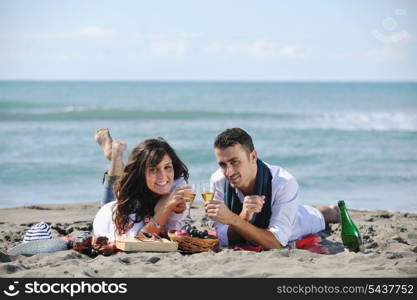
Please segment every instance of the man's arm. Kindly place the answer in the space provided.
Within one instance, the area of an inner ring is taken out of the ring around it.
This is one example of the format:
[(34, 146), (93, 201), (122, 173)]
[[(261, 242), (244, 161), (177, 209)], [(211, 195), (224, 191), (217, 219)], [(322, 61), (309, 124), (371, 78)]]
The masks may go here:
[(228, 227), (227, 234), (230, 247), (231, 246), (235, 245), (239, 243), (245, 242), (245, 240), (233, 227), (229, 226)]
[[(264, 203), (265, 196), (259, 196), (253, 195), (255, 196), (246, 196), (244, 199), (241, 213), (239, 215), (240, 218), (248, 223), (252, 218), (254, 213), (261, 213)], [(229, 226), (228, 231), (228, 237), (230, 245), (236, 244), (240, 242), (244, 242), (245, 240), (239, 232), (232, 227)]]
[(259, 228), (246, 221), (239, 216), (230, 211), (222, 201), (213, 200), (205, 202), (205, 209), (209, 217), (223, 224), (229, 225), (228, 234), (229, 244), (235, 243), (241, 239), (243, 239), (268, 249), (275, 248), (282, 248), (282, 246), (271, 232), (266, 229)]
[(237, 237), (242, 240), (246, 240), (256, 245), (259, 245), (267, 249), (282, 248), (282, 246), (271, 232), (267, 229), (259, 228), (244, 220), (240, 217), (236, 215), (236, 218), (233, 218), (233, 223), (229, 224), (229, 228), (228, 232), (229, 236), (229, 241), (231, 244), (230, 236)]

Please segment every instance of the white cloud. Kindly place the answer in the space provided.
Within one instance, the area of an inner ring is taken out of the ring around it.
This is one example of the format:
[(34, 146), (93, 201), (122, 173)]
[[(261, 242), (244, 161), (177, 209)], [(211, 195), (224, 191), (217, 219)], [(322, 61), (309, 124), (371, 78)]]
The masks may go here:
[(202, 33), (190, 32), (183, 32), (175, 34), (152, 33), (141, 33), (137, 32), (132, 36), (136, 39), (143, 40), (165, 39), (184, 39), (189, 40), (203, 36), (203, 34)]
[(264, 59), (282, 57), (286, 57), (296, 59), (301, 59), (310, 56), (312, 52), (311, 48), (300, 46), (281, 46), (278, 42), (271, 40), (256, 40), (248, 43), (225, 43), (213, 42), (206, 47), (205, 52), (210, 55), (226, 57), (243, 56), (249, 56)]
[(389, 46), (384, 46), (384, 47), (372, 49), (365, 52), (361, 55), (360, 54), (359, 59), (363, 60), (380, 62), (383, 61), (399, 61), (403, 60), (407, 58), (407, 53), (404, 48)]
[(193, 40), (202, 36), (202, 33), (190, 32), (182, 32), (170, 34), (160, 33), (137, 33), (132, 34), (134, 44), (131, 46), (136, 49), (136, 53), (134, 55), (130, 55), (129, 58), (132, 61), (154, 60), (157, 61), (180, 61), (190, 57)]
[(185, 39), (163, 38), (158, 38), (154, 39), (151, 39), (146, 50), (146, 56), (151, 59), (169, 60), (173, 60), (182, 59), (186, 57), (188, 53), (189, 47), (189, 42)]
[(203, 33), (185, 32), (173, 34), (153, 33), (134, 33), (134, 39), (140, 44), (136, 44), (138, 51), (135, 55), (130, 57), (133, 60), (150, 60), (173, 61), (183, 60), (189, 57), (192, 41), (193, 39), (201, 37)]
[(374, 37), (380, 41), (387, 44), (391, 44), (398, 43), (404, 41), (408, 41), (412, 39), (412, 35), (408, 32), (404, 30), (400, 32), (398, 32), (388, 35), (384, 34), (377, 30), (374, 30), (371, 32)]
[(83, 28), (79, 30), (80, 31), (75, 34), (81, 37), (103, 37), (110, 36), (114, 34), (114, 31), (97, 27), (86, 27), (88, 28)]
[(308, 47), (296, 46), (287, 46), (289, 47), (284, 47), (282, 50), (282, 52), (285, 56), (293, 58), (297, 58), (302, 59), (307, 57), (311, 55), (312, 53), (312, 49)]
[(201, 33), (185, 32), (183, 32), (179, 34), (179, 37), (183, 38), (188, 39), (198, 38), (203, 36), (203, 34)]
[(115, 34), (113, 30), (105, 29), (98, 27), (85, 27), (87, 28), (82, 28), (75, 32), (51, 33), (45, 33), (23, 34), (25, 33), (19, 34), (6, 34), (0, 35), (0, 38), (5, 39), (45, 39), (49, 40), (60, 39), (68, 39), (91, 38), (100, 38), (109, 37)]
[(407, 13), (408, 12), (404, 9), (395, 9), (394, 13), (397, 15), (406, 15)]

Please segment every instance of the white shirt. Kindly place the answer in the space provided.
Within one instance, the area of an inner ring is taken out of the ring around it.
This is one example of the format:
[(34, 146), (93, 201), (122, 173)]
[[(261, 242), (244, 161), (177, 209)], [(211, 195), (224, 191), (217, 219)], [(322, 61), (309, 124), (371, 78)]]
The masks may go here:
[[(115, 206), (116, 201), (113, 201), (106, 204), (100, 208), (95, 217), (93, 223), (93, 232), (96, 237), (100, 236), (104, 236), (108, 238), (110, 243), (115, 240), (115, 233), (116, 229), (113, 220), (113, 213)], [(180, 228), (180, 220), (185, 217), (185, 211), (179, 214), (172, 212), (169, 218), (166, 226), (168, 230)], [(134, 224), (132, 228), (122, 236), (129, 237), (135, 237), (138, 231), (144, 226), (144, 221), (139, 222)], [(176, 187), (186, 184), (185, 180), (181, 177), (173, 182), (170, 192)], [(135, 220), (135, 214), (129, 214), (130, 224)]]
[[(266, 164), (270, 170), (272, 177), (272, 183), (271, 216), (268, 230), (271, 231), (282, 246), (286, 246), (289, 241), (297, 240), (309, 234), (318, 232), (325, 229), (324, 217), (320, 211), (313, 207), (305, 205), (301, 205), (298, 197), (299, 191), (299, 187), (296, 179), (286, 170), (278, 166), (273, 166)], [(214, 187), (216, 200), (223, 200), (224, 194), (224, 187), (226, 179), (219, 168), (211, 177), (211, 183)], [(227, 233), (229, 226), (215, 221), (216, 232), (219, 238), (221, 246), (227, 247), (229, 244)], [(244, 194), (238, 189), (235, 190), (242, 204), (244, 200)]]

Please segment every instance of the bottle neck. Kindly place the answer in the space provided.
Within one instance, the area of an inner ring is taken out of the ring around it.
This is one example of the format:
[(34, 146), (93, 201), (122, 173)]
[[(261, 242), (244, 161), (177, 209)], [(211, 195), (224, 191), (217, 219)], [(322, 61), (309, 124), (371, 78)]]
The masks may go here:
[(339, 209), (342, 221), (342, 231), (349, 232), (358, 230), (356, 226), (350, 216), (347, 210), (345, 205), (340, 205), (339, 203)]
[(340, 217), (341, 217), (343, 222), (350, 222), (351, 220), (348, 212), (345, 205), (339, 205)]

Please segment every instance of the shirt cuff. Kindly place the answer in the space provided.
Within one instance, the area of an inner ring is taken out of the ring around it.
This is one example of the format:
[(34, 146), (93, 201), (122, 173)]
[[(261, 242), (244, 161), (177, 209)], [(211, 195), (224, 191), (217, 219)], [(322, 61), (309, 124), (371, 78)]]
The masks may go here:
[(167, 230), (177, 230), (181, 229), (181, 221), (185, 216), (185, 211), (182, 213), (178, 213), (172, 212), (167, 222), (166, 226)]
[(216, 234), (217, 236), (220, 240), (220, 246), (223, 247), (228, 247), (229, 245), (228, 236), (227, 232), (228, 232), (229, 225), (227, 225), (220, 223), (216, 223), (215, 227), (216, 229)]
[(288, 236), (279, 229), (277, 228), (269, 228), (268, 230), (272, 233), (281, 245), (281, 246), (285, 247), (288, 243)]

